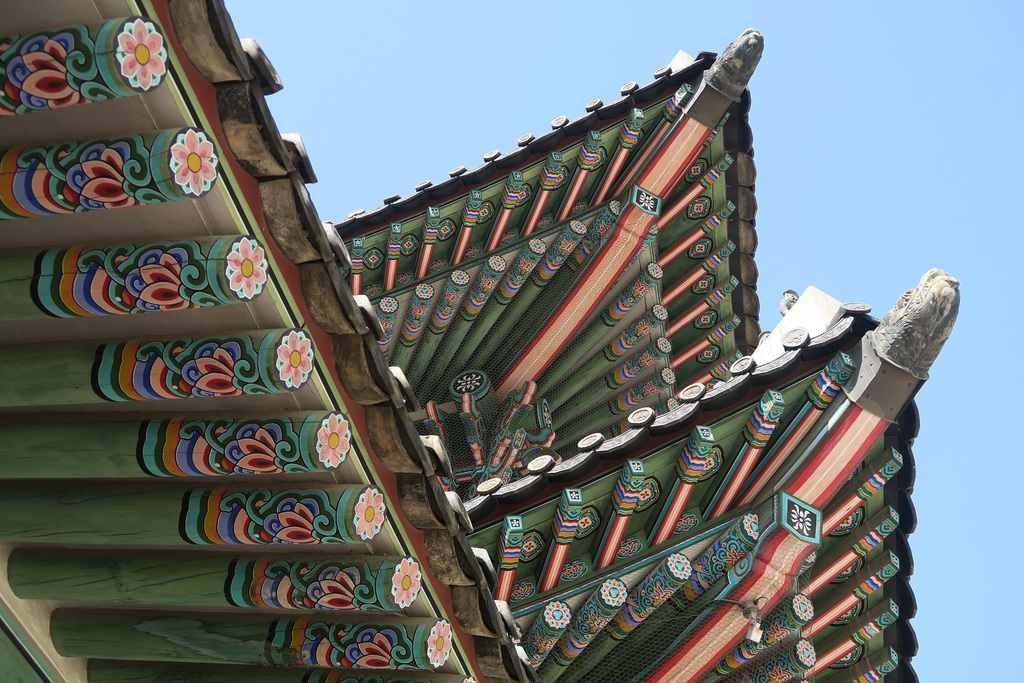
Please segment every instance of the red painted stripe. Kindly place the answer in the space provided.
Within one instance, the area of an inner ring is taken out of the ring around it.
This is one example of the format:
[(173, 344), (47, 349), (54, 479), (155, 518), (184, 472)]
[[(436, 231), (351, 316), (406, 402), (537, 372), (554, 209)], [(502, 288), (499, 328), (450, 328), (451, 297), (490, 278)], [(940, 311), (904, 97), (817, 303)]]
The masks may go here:
[(754, 468), (758, 458), (763, 451), (763, 448), (747, 448), (740, 465), (730, 480), (722, 497), (705, 519), (713, 519), (722, 514), (733, 506), (732, 504), (738, 493), (741, 486)]
[(595, 206), (603, 202), (605, 198), (609, 195), (612, 184), (620, 172), (629, 153), (629, 149), (619, 147), (613, 160), (603, 178), (591, 205)]
[[(857, 554), (850, 550), (842, 555), (835, 561), (820, 571), (815, 571), (815, 575), (808, 584), (802, 591), (806, 595), (811, 596), (832, 580), (837, 575), (843, 570), (850, 566), (857, 559)], [(823, 530), (823, 536), (827, 533)]]
[(508, 602), (510, 597), (515, 574), (515, 570), (501, 570), (499, 576), (499, 581), (495, 597), (496, 600)]
[(681, 514), (684, 510), (690, 496), (693, 488), (692, 484), (686, 483), (682, 483), (677, 493), (676, 497), (671, 503), (666, 514), (656, 532), (650, 545), (657, 545), (666, 541), (670, 536)]
[(532, 234), (542, 215), (542, 213), (550, 196), (550, 192), (542, 189), (536, 198), (526, 225), (520, 237)]
[(471, 226), (463, 225), (455, 252), (452, 259), (451, 266), (457, 265), (462, 262), (469, 244), (474, 229)]
[(557, 544), (552, 551), (551, 560), (543, 579), (539, 592), (543, 592), (552, 589), (557, 585), (564, 562), (565, 557), (570, 547), (570, 544)]
[(617, 515), (614, 520), (605, 545), (598, 559), (597, 569), (602, 569), (610, 565), (615, 558), (616, 553), (624, 535), (630, 518), (630, 515)]
[(779, 450), (773, 455), (771, 463), (758, 477), (744, 494), (740, 498), (737, 505), (744, 505), (750, 503), (761, 491), (768, 482), (775, 474), (791, 453), (807, 434), (824, 412), (813, 410), (805, 416), (801, 423), (786, 442), (780, 446)]
[(498, 247), (503, 236), (508, 223), (512, 215), (513, 209), (503, 208), (496, 222), (495, 226), (492, 230), (492, 234), (487, 245), (486, 251), (492, 251)]
[(433, 243), (423, 245), (420, 254), (417, 272), (417, 279), (425, 277), (429, 271), (429, 266), (434, 247)]
[(585, 169), (579, 171), (563, 202), (563, 205), (557, 217), (556, 222), (562, 221), (570, 215), (573, 206), (580, 194), (590, 171)]
[(674, 369), (691, 359), (704, 349), (712, 344), (705, 338), (690, 348), (673, 359), (671, 366)]

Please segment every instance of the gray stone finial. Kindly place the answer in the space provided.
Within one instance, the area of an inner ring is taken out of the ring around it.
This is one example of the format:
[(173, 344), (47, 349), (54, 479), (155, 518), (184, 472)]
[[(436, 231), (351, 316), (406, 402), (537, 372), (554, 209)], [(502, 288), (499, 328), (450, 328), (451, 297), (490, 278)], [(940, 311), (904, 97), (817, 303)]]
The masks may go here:
[(800, 297), (795, 290), (786, 289), (783, 294), (783, 298), (780, 304), (780, 311), (782, 315), (786, 315)]
[(928, 371), (951, 332), (957, 317), (960, 299), (957, 280), (941, 269), (931, 269), (922, 278), (917, 288), (905, 292), (891, 311), (887, 313), (877, 328), (867, 333), (866, 337), (877, 355), (922, 380), (927, 379)]
[(753, 29), (746, 29), (742, 35), (729, 45), (704, 74), (704, 80), (719, 92), (734, 101), (739, 101), (741, 95), (752, 75), (760, 59), (763, 49), (763, 35)]

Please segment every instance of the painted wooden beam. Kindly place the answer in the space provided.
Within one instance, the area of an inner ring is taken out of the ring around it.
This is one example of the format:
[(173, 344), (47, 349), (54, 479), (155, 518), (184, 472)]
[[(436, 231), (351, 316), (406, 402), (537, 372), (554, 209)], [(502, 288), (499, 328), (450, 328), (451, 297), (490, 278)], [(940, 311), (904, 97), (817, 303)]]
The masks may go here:
[(709, 426), (697, 426), (693, 430), (681, 450), (675, 466), (675, 479), (670, 490), (664, 499), (663, 507), (649, 537), (649, 546), (659, 545), (669, 539), (680, 517), (685, 509), (694, 486), (710, 477), (720, 468), (722, 459), (721, 449), (714, 444), (714, 434)]
[(349, 249), (352, 262), (350, 281), (351, 289), (354, 295), (361, 295), (363, 290), (362, 284), (364, 273), (364, 238), (360, 237), (353, 238)]
[(401, 254), (402, 227), (402, 223), (391, 223), (387, 238), (387, 250), (383, 289), (386, 293), (395, 287), (397, 276), (398, 260)]
[(496, 290), (508, 266), (507, 262), (502, 256), (493, 255), (486, 260), (460, 306), (458, 316), (449, 324), (447, 333), (434, 355), (429, 368), (410, 367), (411, 374), (406, 374), (416, 390), (417, 396), (432, 397), (445, 393), (445, 388), (449, 381), (443, 371), (457, 354), (465, 348), (464, 340), (471, 330), (475, 321)]
[(434, 359), (434, 355), (457, 312), (463, 297), (469, 287), (470, 277), (466, 270), (456, 269), (450, 273), (440, 294), (435, 301), (426, 332), (417, 346), (415, 356), (404, 366), (408, 375), (420, 376), (428, 370)]
[(601, 359), (608, 359), (603, 353), (597, 356), (598, 363), (592, 365), (593, 369), (604, 370), (603, 382), (592, 374), (576, 372), (569, 378), (554, 386), (547, 398), (553, 410), (557, 411), (561, 406), (574, 407), (589, 405), (607, 400), (608, 394), (640, 378), (653, 368), (667, 366), (671, 351), (671, 344), (663, 337), (659, 337), (639, 351), (612, 368), (609, 373), (606, 368), (610, 363), (601, 363)]
[(899, 525), (899, 514), (890, 506), (886, 506), (865, 523), (863, 530), (859, 530), (851, 539), (841, 541), (828, 553), (816, 561), (809, 581), (802, 590), (812, 596), (855, 564), (865, 560), (869, 552), (880, 544)]
[(81, 246), (30, 253), (0, 255), (0, 320), (20, 320), (54, 317), (84, 317), (174, 310), (229, 304), (253, 300), (262, 292), (268, 276), (268, 265), (263, 247), (251, 237), (223, 238), (154, 243), (137, 246), (129, 244), (94, 248)]
[(8, 541), (82, 544), (169, 545), (362, 544), (373, 539), (382, 529), (387, 513), (383, 494), (372, 486), (327, 486), (316, 489), (256, 489), (194, 488), (185, 492), (149, 487), (127, 487), (114, 491), (83, 486), (42, 488), (8, 484), (0, 486), (0, 513), (6, 521), (0, 532), (0, 539)]
[(161, 29), (145, 17), (131, 16), (93, 24), (71, 26), (5, 37), (4, 51), (0, 55), (0, 117), (17, 115), (130, 96), (154, 90), (161, 85), (167, 72), (168, 53)]
[[(728, 336), (734, 332), (741, 322), (739, 316), (734, 316), (705, 337), (682, 351), (673, 358), (671, 363), (672, 369), (687, 368), (693, 365), (692, 360), (705, 365), (714, 361), (719, 357), (722, 343)], [(680, 371), (684, 376), (688, 374), (685, 370)]]
[[(677, 298), (685, 294), (707, 273), (714, 273), (719, 266), (728, 259), (735, 249), (735, 244), (729, 240), (725, 245), (679, 280), (662, 296), (662, 303), (667, 306)], [(662, 264), (666, 263), (666, 259), (663, 257), (658, 260)]]
[[(745, 505), (754, 501), (783, 464), (812, 429), (844, 385), (849, 381), (854, 369), (851, 357), (843, 352), (839, 352), (816, 377), (806, 392), (808, 403), (804, 405), (773, 448), (769, 450), (763, 461), (757, 466), (749, 481), (744, 486), (737, 505)], [(823, 525), (827, 533), (831, 529), (827, 520)]]
[(684, 586), (691, 577), (693, 569), (689, 561), (681, 553), (673, 553), (667, 557), (642, 581), (629, 594), (621, 609), (608, 624), (607, 629), (613, 639), (622, 640), (642, 623), (663, 603)]
[(0, 406), (26, 406), (135, 401), (277, 393), (297, 390), (305, 384), (313, 370), (314, 352), (309, 336), (300, 328), (226, 337), (133, 342), (56, 348), (11, 348), (0, 350)]
[(561, 601), (556, 600), (547, 603), (524, 638), (524, 648), (527, 655), (527, 662), (535, 669), (539, 668), (569, 625), (572, 617), (571, 611), (568, 605)]
[[(503, 188), (501, 198), (501, 208), (493, 226), (485, 249), (486, 252), (495, 251), (502, 243), (506, 235), (506, 231), (513, 214), (516, 209), (528, 202), (533, 193), (529, 185), (525, 182), (522, 172), (517, 170), (511, 172)], [(518, 237), (517, 233), (513, 238)]]
[(814, 666), (805, 673), (805, 678), (812, 679), (842, 657), (848, 654), (858, 647), (864, 646), (872, 639), (882, 634), (885, 628), (895, 623), (899, 616), (899, 609), (895, 602), (890, 600), (882, 602), (871, 609), (853, 624), (835, 635), (828, 638), (817, 647), (817, 660)]
[(644, 465), (641, 460), (628, 460), (623, 467), (613, 489), (609, 517), (602, 539), (599, 543), (595, 569), (602, 570), (615, 560), (617, 551), (625, 535), (630, 518), (638, 501), (646, 479)]
[(575, 213), (574, 209), (590, 174), (604, 163), (606, 154), (601, 144), (602, 135), (600, 131), (591, 130), (585, 135), (578, 152), (577, 159), (577, 167), (556, 218), (554, 222), (559, 222), (568, 218)]
[(755, 407), (743, 428), (742, 435), (744, 442), (728, 471), (723, 478), (721, 486), (709, 503), (704, 516), (705, 521), (714, 519), (733, 507), (741, 486), (745, 483), (780, 421), (786, 407), (785, 400), (781, 393), (769, 389), (761, 398)]
[(666, 336), (670, 338), (682, 331), (692, 324), (695, 329), (706, 329), (712, 325), (717, 318), (716, 307), (739, 286), (739, 280), (731, 276), (723, 285), (702, 300), (699, 304), (683, 314), (672, 316), (673, 320), (667, 331)]
[(538, 579), (538, 593), (550, 590), (556, 586), (559, 580), (566, 556), (574, 539), (577, 526), (583, 510), (583, 495), (580, 489), (563, 489), (558, 505), (555, 510), (548, 553)]
[(394, 333), (399, 305), (397, 298), (389, 296), (383, 296), (374, 307), (383, 332), (383, 339), (378, 340), (378, 346), (387, 357), (394, 341)]
[(557, 678), (560, 669), (569, 666), (620, 610), (626, 601), (628, 594), (627, 587), (620, 579), (613, 577), (603, 581), (574, 615), (567, 629), (557, 641), (548, 664), (541, 672), (542, 680), (550, 680), (546, 677)]
[(900, 568), (899, 558), (891, 551), (877, 558), (837, 587), (836, 591), (819, 602), (814, 619), (804, 630), (806, 637), (812, 637), (820, 633), (858, 604), (868, 599), (870, 595), (881, 589), (885, 583), (899, 572)]
[(509, 602), (516, 571), (520, 557), (523, 539), (523, 525), (522, 518), (518, 516), (506, 516), (503, 521), (498, 544), (499, 568), (498, 584), (495, 593), (495, 600)]
[(761, 626), (763, 637), (759, 643), (746, 638), (718, 663), (715, 672), (720, 675), (727, 675), (767, 650), (792, 636), (800, 634), (801, 630), (814, 616), (814, 608), (810, 599), (802, 593), (798, 593), (791, 598), (786, 600), (773, 611), (762, 619)]
[(427, 320), (431, 310), (431, 304), (434, 298), (435, 290), (432, 285), (425, 283), (419, 283), (415, 288), (409, 301), (401, 331), (391, 357), (391, 363), (400, 367), (406, 367), (427, 324)]
[(613, 187), (620, 174), (631, 151), (641, 139), (645, 115), (641, 109), (634, 108), (628, 114), (619, 130), (616, 148), (594, 195), (591, 200), (592, 205), (600, 204), (610, 195)]
[(20, 548), (10, 555), (7, 575), (14, 593), (24, 599), (209, 607), (258, 607), (297, 610), (396, 612), (410, 608), (418, 600), (423, 580), (419, 563), (411, 557), (353, 559), (347, 558), (292, 560), (274, 556), (243, 558), (224, 555), (201, 557), (149, 557), (126, 553), (108, 554), (55, 552)]
[(217, 178), (218, 156), (211, 138), (200, 129), (186, 128), (109, 139), (62, 143), (43, 147), (20, 146), (0, 151), (0, 220), (100, 210), (197, 198), (209, 192)]
[(872, 465), (845, 485), (835, 497), (828, 509), (823, 528), (830, 533), (859, 507), (879, 491), (903, 466), (903, 456), (892, 447), (880, 460), (881, 465)]
[(565, 184), (568, 177), (568, 170), (562, 162), (562, 158), (559, 152), (550, 152), (541, 169), (538, 191), (533, 201), (532, 207), (520, 234), (520, 238), (533, 233), (543, 215), (548, 202), (552, 193)]
[(579, 360), (572, 354), (561, 354), (537, 382), (539, 392), (546, 395), (556, 392), (561, 395), (563, 385), (573, 382), (577, 389), (590, 382), (592, 377), (607, 371), (610, 365), (619, 361), (647, 336), (652, 335), (663, 329), (668, 317), (668, 310), (658, 303), (624, 328), (618, 336), (606, 345), (602, 351), (594, 355), (575, 370), (571, 368)]
[(602, 247), (614, 234), (617, 228), (618, 218), (621, 212), (621, 203), (612, 199), (591, 223), (588, 231), (570, 257), (566, 265), (571, 271), (577, 271), (590, 255)]
[(460, 674), (443, 675), (423, 673), (410, 676), (410, 671), (396, 677), (387, 671), (378, 670), (373, 673), (360, 672), (344, 669), (315, 669), (273, 666), (249, 666), (241, 667), (237, 664), (197, 664), (162, 662), (140, 662), (91, 659), (88, 664), (89, 683), (152, 683), (163, 681), (198, 683), (238, 683), (241, 676), (246, 683), (465, 683), (466, 677)]
[(437, 207), (428, 207), (425, 214), (423, 229), (423, 239), (418, 258), (416, 273), (416, 278), (420, 279), (428, 275), (434, 248), (437, 241), (440, 221), (440, 209)]
[(722, 680), (722, 683), (787, 683), (793, 680), (800, 680), (805, 672), (815, 665), (816, 659), (815, 647), (809, 640), (801, 638), (791, 645), (779, 652), (768, 653), (763, 660), (759, 660), (749, 669)]
[(407, 617), (399, 622), (381, 620), (374, 624), (318, 621), (309, 619), (225, 618), (212, 615), (199, 619), (139, 614), (107, 614), (58, 609), (51, 617), (50, 632), (55, 648), (64, 656), (110, 659), (126, 657), (156, 661), (245, 664), (334, 668), (361, 668), (403, 670), (432, 670), (443, 666), (451, 653), (451, 627), (448, 621)]
[(335, 470), (352, 453), (354, 441), (349, 419), (345, 413), (320, 411), (289, 416), (227, 419), (200, 419), (185, 417), (126, 422), (49, 423), (14, 423), (0, 425), (0, 439), (7, 445), (0, 455), (0, 464), (7, 479), (36, 478), (54, 479), (140, 477), (189, 477), (319, 472)]
[[(714, 183), (724, 176), (734, 159), (726, 153), (712, 168), (699, 178), (697, 182), (669, 207), (665, 210), (661, 223), (667, 225), (678, 217), (699, 197), (712, 187)], [(727, 201), (725, 207), (706, 221), (696, 230), (692, 231), (670, 249), (665, 250), (664, 259), (665, 263), (671, 262), (691, 246), (699, 237), (713, 233), (721, 224), (735, 209), (735, 205)], [(706, 151), (715, 136), (714, 132), (707, 137), (704, 147)]]
[(651, 131), (635, 159), (631, 161), (626, 172), (621, 174), (620, 178), (611, 194), (617, 194), (634, 182), (635, 178), (641, 171), (651, 155), (660, 145), (665, 137), (682, 114), (685, 107), (693, 95), (693, 87), (684, 82), (666, 103), (662, 111), (662, 118)]

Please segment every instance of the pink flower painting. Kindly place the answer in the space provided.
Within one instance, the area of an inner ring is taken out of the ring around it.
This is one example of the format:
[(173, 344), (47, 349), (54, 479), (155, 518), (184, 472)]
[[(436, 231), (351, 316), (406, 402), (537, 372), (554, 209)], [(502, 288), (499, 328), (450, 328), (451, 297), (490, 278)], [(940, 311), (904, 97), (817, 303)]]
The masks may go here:
[(177, 135), (176, 142), (170, 147), (169, 166), (175, 182), (183, 193), (199, 197), (211, 188), (217, 176), (217, 158), (213, 143), (207, 139), (205, 133), (190, 128)]
[(277, 349), (275, 365), (281, 382), (290, 390), (299, 389), (306, 381), (313, 368), (313, 350), (311, 340), (301, 330), (290, 330), (281, 340)]
[(326, 467), (332, 469), (337, 468), (346, 458), (351, 446), (349, 425), (348, 421), (340, 413), (332, 413), (323, 420), (317, 432), (316, 450), (319, 461)]
[(264, 285), (267, 281), (267, 265), (264, 249), (252, 238), (241, 238), (234, 244), (226, 258), (225, 274), (232, 292), (242, 300), (252, 300), (261, 293)]
[(125, 23), (123, 30), (117, 37), (118, 46), (115, 55), (120, 67), (121, 74), (132, 87), (146, 92), (159, 84), (162, 76), (166, 73), (167, 53), (162, 36), (156, 29), (153, 23), (138, 18), (131, 22)]
[(435, 624), (431, 629), (427, 643), (427, 651), (429, 662), (434, 668), (438, 668), (444, 665), (448, 658), (452, 647), (451, 638), (451, 627), (448, 621), (442, 619)]
[(402, 559), (396, 567), (392, 577), (391, 594), (396, 605), (401, 609), (405, 609), (411, 606), (418, 596), (421, 586), (421, 572), (418, 564), (413, 558), (407, 557)]
[(381, 531), (385, 517), (385, 506), (383, 493), (372, 487), (368, 487), (360, 494), (354, 509), (354, 522), (356, 535), (364, 541), (370, 541)]

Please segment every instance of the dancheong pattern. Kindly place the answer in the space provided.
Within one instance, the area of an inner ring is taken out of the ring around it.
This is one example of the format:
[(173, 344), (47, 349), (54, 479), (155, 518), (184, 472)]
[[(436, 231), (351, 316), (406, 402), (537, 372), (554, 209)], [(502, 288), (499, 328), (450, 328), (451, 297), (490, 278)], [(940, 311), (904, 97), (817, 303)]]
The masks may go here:
[(312, 413), (303, 417), (224, 420), (201, 420), (179, 419), (148, 421), (141, 431), (137, 452), (140, 465), (145, 472), (153, 476), (206, 476), (311, 472), (337, 468), (347, 458), (353, 447), (353, 438), (348, 420), (343, 413)]
[(384, 627), (353, 623), (321, 623), (302, 619), (291, 621), (277, 621), (271, 629), (268, 652), (272, 654), (271, 663), (278, 665), (294, 665), (293, 658), (282, 656), (289, 649), (297, 653), (302, 665), (330, 668), (383, 669), (435, 669), (444, 665), (450, 655), (452, 634), (450, 624), (445, 620), (413, 626), (395, 625)]
[(43, 251), (36, 257), (36, 270), (32, 285), (33, 299), (42, 311), (56, 317), (96, 316), (174, 310), (235, 303), (254, 299), (262, 292), (268, 276), (268, 264), (263, 247), (253, 238), (241, 237), (201, 241), (186, 241), (148, 244), (140, 246), (124, 245), (102, 248), (75, 247)]
[(93, 371), (93, 386), (99, 396), (112, 401), (129, 401), (276, 393), (297, 390), (305, 384), (312, 370), (314, 358), (311, 341), (303, 330), (277, 330), (256, 337), (244, 336), (211, 339), (134, 342), (104, 345), (99, 348)]
[(190, 542), (203, 545), (324, 544), (342, 543), (359, 544), (372, 540), (380, 531), (387, 515), (383, 495), (375, 487), (332, 487), (331, 491), (315, 490), (298, 490), (272, 491), (266, 489), (232, 492), (219, 489), (191, 491), (184, 496), (181, 525), (183, 538)]
[(133, 95), (159, 87), (166, 72), (167, 52), (162, 34), (154, 23), (140, 17), (130, 17), (84, 26), (74, 26), (19, 36), (0, 37), (0, 116), (8, 116)]
[(299, 609), (383, 611), (397, 611), (409, 608), (418, 598), (422, 585), (422, 576), (418, 562), (410, 557), (377, 560), (371, 564), (366, 561), (322, 561), (240, 560), (232, 563), (226, 583), (229, 599), (235, 606)]
[(0, 220), (99, 210), (173, 201), (201, 196), (210, 190), (217, 177), (218, 160), (213, 143), (202, 131), (189, 128), (97, 141), (60, 143), (46, 147), (14, 147), (0, 152)]

